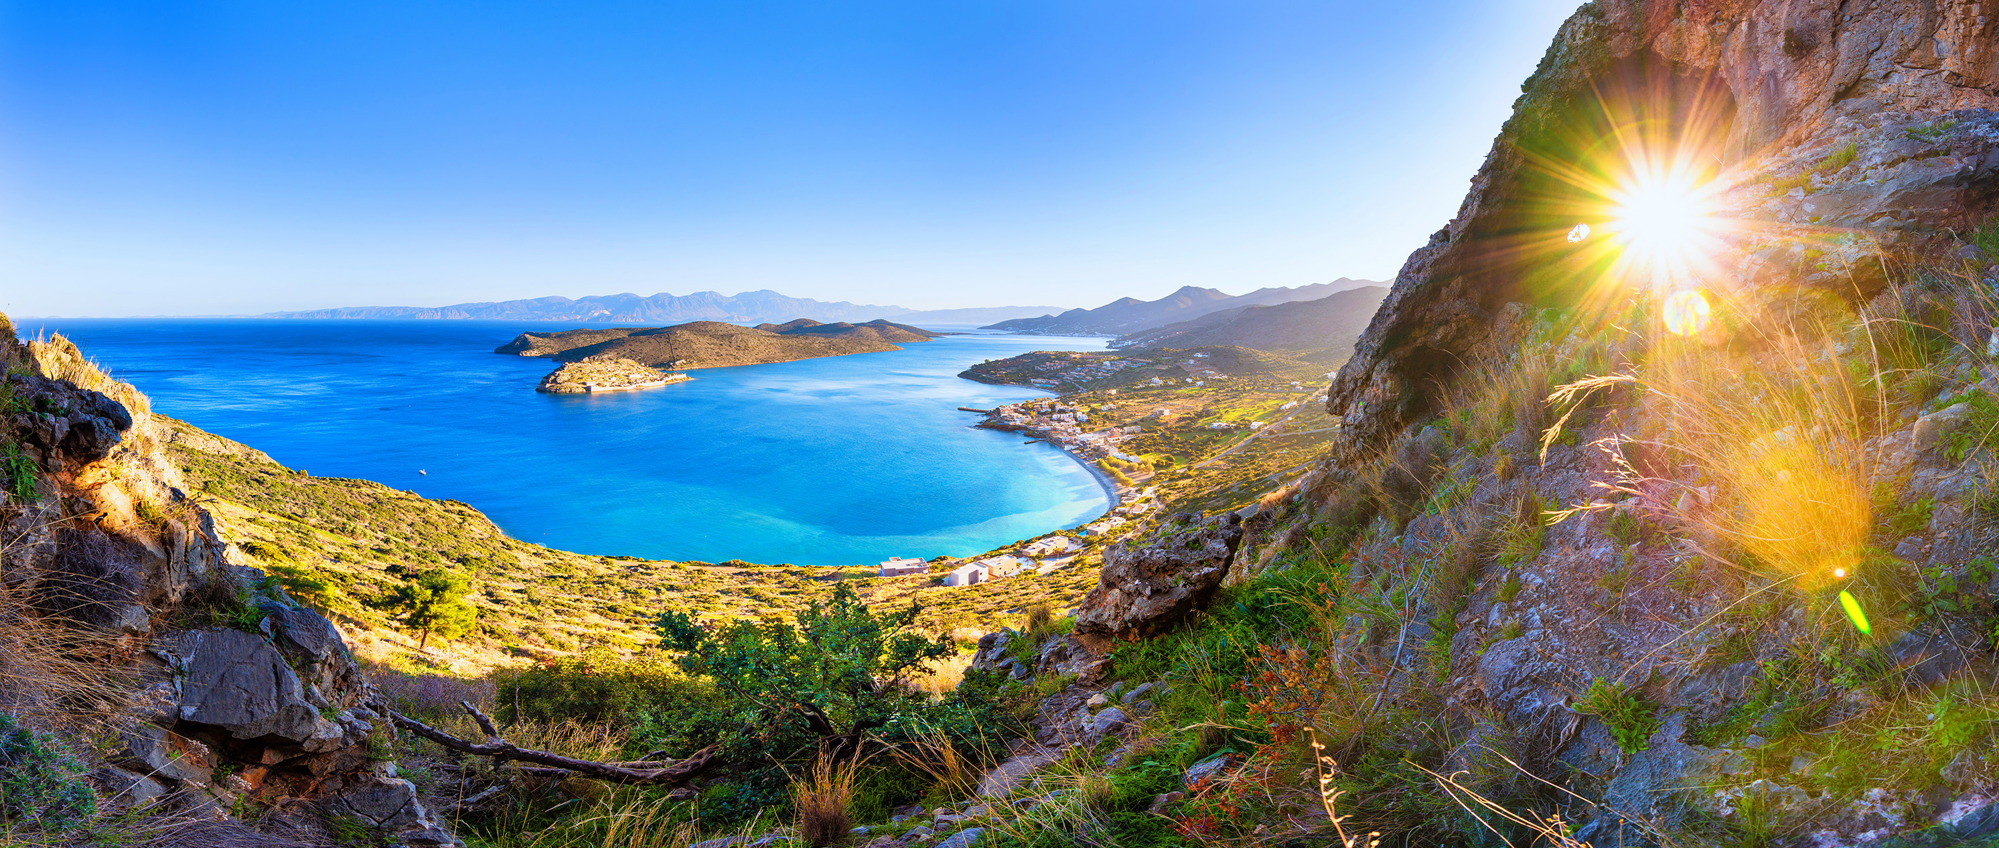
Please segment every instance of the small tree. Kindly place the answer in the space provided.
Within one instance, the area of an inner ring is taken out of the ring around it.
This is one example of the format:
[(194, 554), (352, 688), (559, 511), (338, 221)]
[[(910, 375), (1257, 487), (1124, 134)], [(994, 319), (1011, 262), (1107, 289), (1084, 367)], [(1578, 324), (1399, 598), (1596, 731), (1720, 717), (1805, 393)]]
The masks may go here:
[(391, 599), (392, 608), (402, 611), (404, 626), (422, 633), (419, 648), (426, 649), (428, 638), (433, 634), (451, 638), (464, 634), (476, 624), (477, 612), (463, 597), (470, 591), (469, 582), (460, 575), (441, 569), (434, 569), (406, 578)]
[(919, 612), (919, 606), (876, 616), (849, 585), (838, 582), (828, 603), (815, 602), (797, 615), (795, 625), (775, 618), (760, 622), (737, 620), (712, 629), (697, 624), (684, 612), (662, 613), (656, 626), (666, 648), (679, 652), (676, 662), (685, 673), (713, 678), (719, 692), (757, 721), (774, 725), (797, 718), (817, 738), (820, 750), (835, 761), (858, 755), (865, 734), (888, 724), (896, 715), (921, 711), (930, 701), (907, 684), (909, 677), (928, 662), (951, 654), (955, 648), (946, 637), (927, 638), (907, 631)]

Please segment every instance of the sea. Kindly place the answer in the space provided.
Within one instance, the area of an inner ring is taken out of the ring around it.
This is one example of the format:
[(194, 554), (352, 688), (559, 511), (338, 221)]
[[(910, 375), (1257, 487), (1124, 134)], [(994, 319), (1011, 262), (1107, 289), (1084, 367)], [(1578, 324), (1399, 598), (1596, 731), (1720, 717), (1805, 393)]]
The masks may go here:
[(1057, 448), (1013, 434), (973, 428), (980, 409), (1048, 394), (1029, 388), (984, 385), (956, 376), (972, 364), (1035, 350), (1102, 350), (1106, 339), (965, 332), (893, 351), (688, 372), (696, 379), (658, 389), (587, 395), (548, 395), (533, 389), (556, 362), (493, 353), (521, 331), (567, 329), (574, 325), (481, 321), (35, 319), (20, 321), (21, 333), (62, 332), (114, 375), (150, 395), (155, 410), (262, 450), (282, 464), (317, 475), (367, 479), (430, 497), (468, 502), (518, 539), (575, 552), (656, 559), (828, 565), (873, 563), (895, 556), (971, 555), (1027, 537), (1088, 523), (1111, 507), (1099, 477)]

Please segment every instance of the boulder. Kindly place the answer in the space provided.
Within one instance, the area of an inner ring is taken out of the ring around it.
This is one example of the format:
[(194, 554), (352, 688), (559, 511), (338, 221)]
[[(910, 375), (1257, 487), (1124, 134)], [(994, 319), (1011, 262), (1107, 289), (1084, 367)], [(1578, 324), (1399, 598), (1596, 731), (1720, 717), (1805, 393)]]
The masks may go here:
[(1148, 544), (1125, 543), (1111, 548), (1106, 554), (1098, 585), (1084, 598), (1077, 612), (1075, 633), (1085, 646), (1100, 652), (1116, 639), (1145, 637), (1161, 633), (1206, 603), (1221, 586), (1242, 536), (1239, 517), (1231, 513), (1192, 524), (1188, 529), (1153, 540)]
[(274, 739), (295, 743), (309, 751), (327, 751), (341, 746), (343, 729), (305, 700), (303, 686), (285, 659), (271, 643), (258, 635), (228, 628), (208, 628), (179, 634), (169, 647), (185, 669), (178, 715), (182, 722), (214, 728), (239, 741)]
[(418, 799), (415, 787), (408, 780), (379, 776), (372, 776), (337, 795), (323, 800), (321, 806), (331, 816), (352, 816), (373, 828), (393, 835), (397, 841), (414, 846), (453, 846), (462, 844), (439, 824)]

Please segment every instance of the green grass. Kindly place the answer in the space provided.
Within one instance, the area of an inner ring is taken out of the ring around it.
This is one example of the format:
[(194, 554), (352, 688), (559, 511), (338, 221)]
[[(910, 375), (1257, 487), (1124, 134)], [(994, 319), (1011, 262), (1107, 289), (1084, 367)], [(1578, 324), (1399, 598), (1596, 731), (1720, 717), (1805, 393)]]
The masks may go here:
[(35, 476), (36, 469), (34, 463), (24, 455), (18, 445), (11, 441), (0, 442), (0, 488), (4, 488), (9, 500), (24, 503), (32, 502), (36, 499)]
[(1594, 680), (1575, 709), (1578, 713), (1596, 716), (1605, 723), (1621, 750), (1628, 754), (1634, 754), (1649, 748), (1649, 737), (1661, 727), (1657, 708), (1629, 690), (1623, 684), (1601, 678)]

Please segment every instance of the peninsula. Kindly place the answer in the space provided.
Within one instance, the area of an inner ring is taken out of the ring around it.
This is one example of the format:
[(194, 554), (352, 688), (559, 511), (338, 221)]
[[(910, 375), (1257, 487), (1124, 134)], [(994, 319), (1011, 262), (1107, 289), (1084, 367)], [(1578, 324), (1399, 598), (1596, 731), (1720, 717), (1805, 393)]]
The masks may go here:
[(752, 327), (713, 321), (700, 321), (666, 327), (583, 329), (550, 333), (526, 332), (496, 349), (496, 353), (550, 358), (569, 363), (614, 358), (654, 368), (693, 369), (768, 363), (900, 349), (901, 344), (928, 341), (942, 334), (882, 320), (861, 323), (822, 323), (808, 319), (799, 319), (782, 324), (762, 324)]
[(538, 391), (556, 394), (576, 394), (633, 390), (658, 387), (692, 379), (683, 373), (669, 373), (627, 359), (615, 357), (601, 357), (582, 361), (565, 363), (544, 378), (537, 387)]

